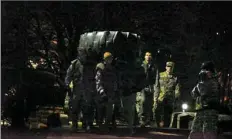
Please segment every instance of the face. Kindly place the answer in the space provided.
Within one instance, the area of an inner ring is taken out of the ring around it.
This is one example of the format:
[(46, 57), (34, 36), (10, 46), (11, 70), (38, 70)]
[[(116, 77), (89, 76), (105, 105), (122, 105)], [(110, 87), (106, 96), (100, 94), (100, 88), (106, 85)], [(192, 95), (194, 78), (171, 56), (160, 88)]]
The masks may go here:
[(173, 69), (173, 67), (167, 66), (166, 65), (166, 70), (168, 73), (172, 73)]
[(145, 61), (150, 62), (152, 60), (152, 56), (150, 52), (149, 54), (148, 51), (145, 55)]

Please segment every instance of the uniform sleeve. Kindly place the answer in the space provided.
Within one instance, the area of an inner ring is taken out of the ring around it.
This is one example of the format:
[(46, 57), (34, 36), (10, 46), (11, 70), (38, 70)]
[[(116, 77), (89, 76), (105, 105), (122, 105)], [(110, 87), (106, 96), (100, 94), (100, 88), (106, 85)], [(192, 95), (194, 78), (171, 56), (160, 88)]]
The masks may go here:
[(199, 84), (197, 84), (193, 89), (191, 92), (191, 96), (195, 99), (197, 99), (198, 96), (199, 98), (200, 93), (198, 88)]
[(179, 98), (180, 96), (180, 85), (178, 79), (177, 82), (175, 89), (175, 98)]
[(159, 83), (160, 76), (158, 68), (157, 67), (156, 74), (156, 78), (155, 82), (156, 80), (154, 87), (154, 99), (157, 99), (159, 95), (160, 89), (160, 81)]
[(65, 84), (68, 86), (72, 80), (72, 70), (73, 68), (72, 63), (67, 70), (65, 80)]
[[(160, 84), (159, 90), (157, 96), (159, 101), (163, 101), (163, 98), (165, 94), (165, 86), (163, 83), (162, 86)], [(161, 80), (161, 83), (163, 79), (164, 81), (164, 79), (163, 75), (164, 77), (163, 72), (162, 72), (160, 73), (159, 74), (159, 79), (160, 77), (159, 83), (159, 85)], [(161, 77), (163, 78), (160, 78)]]
[(156, 86), (159, 90), (160, 86), (160, 83), (159, 82), (160, 76), (158, 68), (157, 67), (156, 74)]
[(97, 92), (101, 94), (104, 93), (104, 89), (102, 79), (102, 70), (97, 70), (95, 78), (96, 82), (96, 88)]

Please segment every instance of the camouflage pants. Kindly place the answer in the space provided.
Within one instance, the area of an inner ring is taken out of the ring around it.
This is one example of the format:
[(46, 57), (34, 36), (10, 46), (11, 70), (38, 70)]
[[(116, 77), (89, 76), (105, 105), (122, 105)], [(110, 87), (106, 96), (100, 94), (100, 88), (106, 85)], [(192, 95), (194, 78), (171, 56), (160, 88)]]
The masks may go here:
[(139, 117), (140, 124), (147, 124), (151, 121), (153, 121), (153, 112), (154, 114), (153, 107), (154, 100), (153, 98), (153, 94), (152, 92), (142, 91), (143, 92), (138, 92), (136, 98), (137, 102), (136, 103), (136, 108), (138, 115), (138, 119)]
[(164, 122), (164, 126), (163, 124), (164, 127), (169, 127), (170, 122), (172, 113), (173, 113), (173, 105), (172, 105), (169, 103), (165, 103), (165, 101), (161, 102), (158, 101), (156, 105), (157, 105), (156, 109), (155, 110), (155, 116), (157, 124), (161, 123), (159, 122)]
[(217, 130), (218, 116), (218, 112), (215, 110), (202, 110), (197, 112), (195, 117), (193, 121), (192, 127), (191, 128), (191, 132), (189, 136), (189, 139), (208, 138), (206, 139), (210, 138), (215, 139), (218, 137), (216, 136)]

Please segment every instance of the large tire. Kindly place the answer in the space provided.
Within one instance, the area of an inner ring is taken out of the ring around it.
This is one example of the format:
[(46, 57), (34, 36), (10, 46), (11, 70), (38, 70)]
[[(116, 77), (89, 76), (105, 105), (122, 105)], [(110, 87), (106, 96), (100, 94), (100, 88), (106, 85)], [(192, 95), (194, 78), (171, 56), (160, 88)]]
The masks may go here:
[[(79, 55), (80, 57), (84, 57), (85, 61), (85, 65), (88, 66), (88, 70), (92, 72), (88, 74), (94, 83), (94, 74), (95, 67), (102, 59), (103, 54), (106, 50), (112, 53), (115, 59), (114, 62), (117, 72), (118, 72), (122, 75), (127, 75), (124, 79), (124, 84), (121, 88), (125, 94), (126, 96), (139, 91), (143, 88), (142, 82), (143, 74), (142, 75), (143, 70), (140, 67), (141, 63), (138, 63), (138, 57), (139, 59), (141, 53), (140, 42), (140, 38), (141, 37), (136, 34), (131, 33), (127, 32), (113, 31), (97, 31), (93, 32), (89, 32), (81, 35), (79, 43)], [(133, 82), (134, 83), (128, 83), (129, 80)]]

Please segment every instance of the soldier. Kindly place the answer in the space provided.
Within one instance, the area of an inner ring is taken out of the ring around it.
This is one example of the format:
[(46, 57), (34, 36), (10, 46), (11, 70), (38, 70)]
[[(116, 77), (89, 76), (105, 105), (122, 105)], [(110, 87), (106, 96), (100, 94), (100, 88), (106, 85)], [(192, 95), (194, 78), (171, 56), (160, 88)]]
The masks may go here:
[(160, 73), (160, 77), (159, 81), (160, 85), (160, 91), (155, 95), (154, 100), (155, 103), (154, 104), (156, 108), (155, 112), (156, 114), (156, 120), (160, 127), (168, 127), (170, 122), (171, 116), (172, 113), (174, 108), (175, 102), (175, 100), (179, 98), (180, 94), (179, 89), (179, 85), (177, 77), (173, 74), (174, 64), (174, 62), (167, 62), (166, 65), (166, 71)]
[[(98, 118), (98, 124), (100, 129), (107, 130), (108, 132), (109, 128), (109, 125), (112, 120), (113, 109), (113, 105), (115, 100), (115, 93), (117, 89), (117, 80), (116, 73), (113, 66), (111, 65), (113, 60), (113, 57), (111, 53), (109, 52), (105, 52), (103, 57), (104, 61), (100, 63), (97, 64), (96, 69), (96, 75), (95, 77), (96, 81), (96, 85), (97, 93), (99, 94), (99, 98), (97, 106)], [(103, 126), (102, 124), (104, 117), (105, 119), (105, 123)]]
[(153, 114), (154, 116), (154, 110), (153, 106), (154, 102), (154, 92), (158, 90), (159, 86), (159, 73), (157, 65), (152, 60), (152, 56), (150, 52), (146, 52), (145, 55), (145, 59), (142, 64), (142, 69), (143, 67), (146, 78), (145, 76), (145, 87), (142, 91), (137, 93), (137, 100), (138, 98), (137, 107), (138, 115), (140, 122), (141, 126), (143, 127), (151, 121), (155, 120)]
[(211, 62), (205, 62), (204, 64), (203, 62), (201, 69), (202, 69), (199, 74), (200, 80), (196, 86), (193, 89), (191, 93), (192, 97), (196, 100), (196, 115), (195, 117), (192, 125), (190, 134), (188, 138), (191, 139), (216, 139), (217, 137), (217, 132), (218, 112), (218, 106), (220, 106), (219, 88), (219, 84), (217, 80), (213, 74), (215, 73), (214, 64)]
[[(84, 123), (89, 123), (88, 118), (87, 112), (88, 108), (87, 102), (86, 93), (83, 80), (83, 70), (84, 68), (83, 63), (85, 62), (86, 58), (86, 57), (82, 51), (83, 50), (78, 49), (79, 55), (79, 57), (72, 61), (71, 64), (68, 69), (67, 72), (65, 79), (65, 83), (68, 89), (70, 84), (72, 81), (71, 88), (72, 89), (69, 95), (70, 97), (71, 111), (72, 127), (73, 131), (77, 130), (78, 126), (77, 124), (78, 120), (78, 115), (79, 115), (81, 111), (83, 114)], [(87, 126), (87, 130), (89, 130), (89, 128), (91, 127)]]

